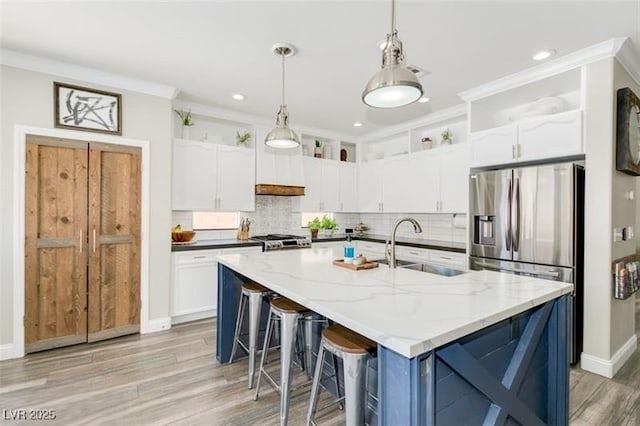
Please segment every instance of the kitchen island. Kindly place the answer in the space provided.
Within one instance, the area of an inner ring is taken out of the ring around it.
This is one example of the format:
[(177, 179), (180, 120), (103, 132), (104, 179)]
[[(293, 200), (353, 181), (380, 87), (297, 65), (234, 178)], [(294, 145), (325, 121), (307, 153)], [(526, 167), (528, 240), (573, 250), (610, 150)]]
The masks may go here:
[(570, 284), (488, 271), (469, 271), (460, 275), (448, 277), (401, 268), (390, 269), (385, 266), (368, 271), (354, 271), (334, 266), (331, 261), (337, 256), (330, 247), (262, 253), (234, 254), (219, 256), (217, 360), (228, 363), (231, 350), (241, 283), (251, 280), (375, 341), (378, 345), (376, 368), (378, 406), (374, 414), (379, 425), (502, 424), (509, 420), (522, 424), (566, 424), (568, 420), (568, 334)]

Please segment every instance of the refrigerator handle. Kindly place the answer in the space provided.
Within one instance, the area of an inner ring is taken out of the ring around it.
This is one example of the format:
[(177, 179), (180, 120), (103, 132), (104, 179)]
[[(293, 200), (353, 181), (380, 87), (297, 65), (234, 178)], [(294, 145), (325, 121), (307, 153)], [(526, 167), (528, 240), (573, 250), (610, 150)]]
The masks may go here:
[(512, 228), (513, 235), (512, 239), (513, 251), (517, 252), (519, 250), (520, 236), (520, 182), (518, 178), (516, 178), (514, 184), (515, 182), (515, 201), (512, 210), (515, 214), (515, 220), (511, 220), (513, 221)]
[(508, 188), (507, 192), (508, 196), (508, 201), (506, 204), (506, 212), (505, 216), (507, 221), (505, 233), (505, 242), (507, 251), (511, 251), (512, 245), (512, 219), (511, 214), (513, 189), (512, 184), (512, 180), (508, 178)]

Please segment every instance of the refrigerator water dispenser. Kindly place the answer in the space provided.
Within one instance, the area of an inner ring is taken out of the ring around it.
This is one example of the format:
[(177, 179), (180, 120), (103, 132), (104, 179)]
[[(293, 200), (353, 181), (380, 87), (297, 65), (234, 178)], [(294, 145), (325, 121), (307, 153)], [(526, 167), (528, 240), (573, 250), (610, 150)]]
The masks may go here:
[(491, 215), (475, 215), (473, 223), (474, 229), (474, 243), (481, 245), (495, 245), (495, 234), (494, 230), (495, 220), (495, 216)]

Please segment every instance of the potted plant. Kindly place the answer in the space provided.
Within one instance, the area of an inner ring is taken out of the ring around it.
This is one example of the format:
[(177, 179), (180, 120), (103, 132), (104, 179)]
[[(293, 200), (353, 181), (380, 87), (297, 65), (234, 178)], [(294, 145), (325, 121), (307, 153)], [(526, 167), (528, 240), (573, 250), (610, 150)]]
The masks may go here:
[(323, 156), (322, 144), (321, 143), (319, 140), (315, 140), (314, 157), (317, 158), (322, 158)]
[(442, 140), (441, 143), (441, 144), (445, 145), (446, 143), (447, 145), (452, 143), (452, 139), (453, 135), (450, 129), (448, 128), (442, 132), (441, 135)]
[(248, 146), (252, 136), (251, 132), (247, 131), (243, 133), (241, 133), (238, 131), (236, 131), (236, 138), (237, 146), (249, 147)]
[(310, 231), (312, 239), (313, 238), (317, 238), (319, 229), (321, 228), (321, 223), (320, 219), (317, 217), (313, 219), (314, 220), (308, 222), (307, 225)]
[(337, 224), (335, 220), (331, 218), (326, 215), (324, 215), (321, 220), (321, 227), (324, 231), (325, 229), (325, 234), (329, 235), (333, 235), (334, 232), (337, 228)]
[(183, 110), (174, 110), (181, 119), (182, 129), (182, 138), (189, 139), (189, 127), (194, 125), (193, 119), (191, 113), (190, 109), (187, 113)]

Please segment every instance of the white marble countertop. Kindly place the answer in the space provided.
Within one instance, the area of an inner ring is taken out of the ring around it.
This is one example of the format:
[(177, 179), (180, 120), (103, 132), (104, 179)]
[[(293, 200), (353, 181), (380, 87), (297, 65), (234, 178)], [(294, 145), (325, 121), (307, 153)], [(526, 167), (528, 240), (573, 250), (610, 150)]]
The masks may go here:
[(400, 268), (390, 269), (383, 265), (376, 269), (355, 271), (333, 265), (331, 261), (339, 256), (329, 246), (308, 249), (222, 255), (217, 258), (220, 263), (290, 299), (353, 330), (402, 355), (410, 358), (438, 347), (572, 291), (574, 285), (564, 283), (489, 271), (470, 271), (461, 275), (449, 277)]

